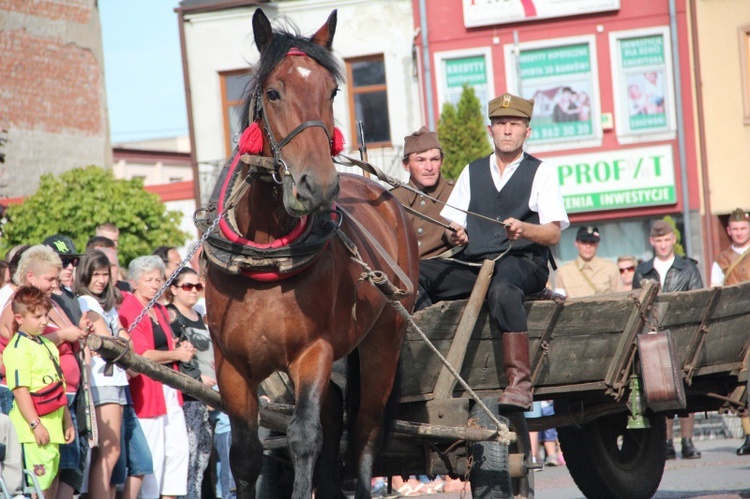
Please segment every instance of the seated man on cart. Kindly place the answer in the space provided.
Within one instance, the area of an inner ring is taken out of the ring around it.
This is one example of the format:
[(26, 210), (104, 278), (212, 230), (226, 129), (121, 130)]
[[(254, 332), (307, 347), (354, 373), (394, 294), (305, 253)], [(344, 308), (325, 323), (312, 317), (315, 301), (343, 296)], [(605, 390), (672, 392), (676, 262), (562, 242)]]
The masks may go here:
[[(494, 145), (494, 152), (469, 164), (462, 172), (441, 216), (451, 221), (453, 229), (445, 231), (452, 244), (467, 244), (466, 249), (453, 260), (423, 260), (420, 266), (420, 287), (428, 292), (431, 302), (468, 297), (475, 283), (481, 262), (486, 259), (497, 259), (488, 294), (491, 331), (502, 338), (504, 369), (508, 384), (498, 401), (501, 408), (508, 410), (529, 410), (532, 402), (528, 330), (524, 301), (526, 296), (543, 291), (549, 274), (548, 265), (551, 257), (549, 247), (559, 242), (561, 233), (569, 224), (555, 170), (552, 166), (524, 152), (523, 145), (531, 133), (530, 123), (533, 109), (533, 101), (507, 93), (490, 101), (488, 130)], [(479, 214), (487, 218), (468, 215), (462, 210)]]

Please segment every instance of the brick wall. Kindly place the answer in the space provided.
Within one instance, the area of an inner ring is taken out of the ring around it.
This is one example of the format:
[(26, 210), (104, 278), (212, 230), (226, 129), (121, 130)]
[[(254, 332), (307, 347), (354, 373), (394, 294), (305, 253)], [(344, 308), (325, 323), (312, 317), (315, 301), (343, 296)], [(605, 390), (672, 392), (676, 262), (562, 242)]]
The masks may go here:
[(7, 130), (6, 161), (0, 168), (0, 197), (14, 197), (28, 195), (36, 190), (40, 176), (45, 173), (59, 173), (74, 168), (92, 164), (111, 167), (111, 153), (104, 82), (101, 28), (96, 0), (0, 0), (0, 17), (4, 20), (0, 34), (0, 129)]

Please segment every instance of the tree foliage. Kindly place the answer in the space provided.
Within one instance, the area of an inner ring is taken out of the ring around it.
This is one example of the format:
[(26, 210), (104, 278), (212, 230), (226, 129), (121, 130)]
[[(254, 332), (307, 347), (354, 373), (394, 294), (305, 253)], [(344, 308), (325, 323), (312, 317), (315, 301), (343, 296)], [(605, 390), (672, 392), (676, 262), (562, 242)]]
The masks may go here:
[(0, 249), (3, 253), (13, 246), (19, 244), (40, 244), (46, 237), (59, 233), (70, 236), (79, 252), (83, 252), (86, 242), (94, 235), (96, 226), (106, 222), (114, 223), (120, 230), (118, 250), (121, 264), (126, 265), (135, 257), (148, 254), (159, 245), (181, 246), (189, 236), (178, 228), (182, 215), (179, 211), (168, 211), (157, 195), (144, 190), (141, 179), (125, 180), (116, 179), (111, 171), (94, 166), (69, 170), (58, 177), (51, 174), (42, 175), (37, 193), (26, 198), (22, 204), (9, 206), (7, 213), (7, 222), (3, 227), (3, 237)]
[(459, 101), (455, 106), (448, 102), (444, 103), (438, 126), (438, 134), (445, 156), (443, 164), (443, 174), (450, 179), (456, 179), (461, 171), (469, 162), (489, 154), (493, 150), (488, 140), (488, 136), (481, 104), (472, 87), (464, 85)]

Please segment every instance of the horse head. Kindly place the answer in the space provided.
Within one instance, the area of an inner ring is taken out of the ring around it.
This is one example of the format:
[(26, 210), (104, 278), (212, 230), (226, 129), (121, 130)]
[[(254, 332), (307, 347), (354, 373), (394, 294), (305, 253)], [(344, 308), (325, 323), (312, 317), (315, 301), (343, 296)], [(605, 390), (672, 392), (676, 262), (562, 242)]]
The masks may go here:
[(282, 31), (274, 31), (262, 10), (257, 9), (252, 20), (255, 43), (261, 55), (257, 70), (251, 105), (248, 106), (248, 121), (258, 123), (263, 132), (263, 154), (274, 158), (274, 180), (283, 185), (283, 205), (290, 215), (298, 217), (317, 211), (328, 211), (339, 193), (338, 174), (332, 161), (333, 145), (334, 130), (333, 101), (342, 77), (340, 67), (331, 50), (338, 12), (333, 11), (324, 25), (310, 38)]

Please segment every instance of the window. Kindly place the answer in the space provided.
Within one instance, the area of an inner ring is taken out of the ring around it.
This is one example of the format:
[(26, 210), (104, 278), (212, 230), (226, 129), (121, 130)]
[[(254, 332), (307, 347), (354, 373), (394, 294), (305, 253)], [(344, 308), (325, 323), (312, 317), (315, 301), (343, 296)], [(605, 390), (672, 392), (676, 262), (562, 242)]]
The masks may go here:
[(386, 78), (384, 60), (382, 55), (378, 55), (347, 60), (346, 65), (348, 86), (350, 117), (352, 142), (358, 146), (361, 145), (357, 126), (360, 121), (364, 122), (365, 140), (367, 146), (386, 147), (391, 145), (391, 137), (389, 119)]
[(741, 67), (741, 75), (743, 99), (744, 119), (744, 124), (750, 125), (750, 25), (739, 28), (740, 45)]
[(669, 28), (665, 26), (642, 29), (616, 32), (610, 33), (610, 51), (612, 63), (616, 131), (620, 143), (640, 143), (644, 141), (670, 140), (674, 138), (676, 129), (675, 106), (673, 87), (673, 76)]
[(465, 50), (460, 50), (441, 52), (436, 53), (434, 57), (436, 72), (438, 101), (441, 107), (447, 102), (457, 105), (463, 90), (463, 85), (467, 85), (474, 89), (476, 95), (479, 100), (483, 115), (488, 125), (490, 120), (485, 116), (491, 92), (494, 87), (494, 82), (492, 62), (492, 52), (490, 47), (481, 47)]
[(230, 156), (235, 145), (233, 137), (241, 131), (240, 129), (242, 106), (247, 88), (250, 82), (252, 75), (249, 69), (220, 73), (223, 116), (224, 122), (225, 140), (227, 157)]

